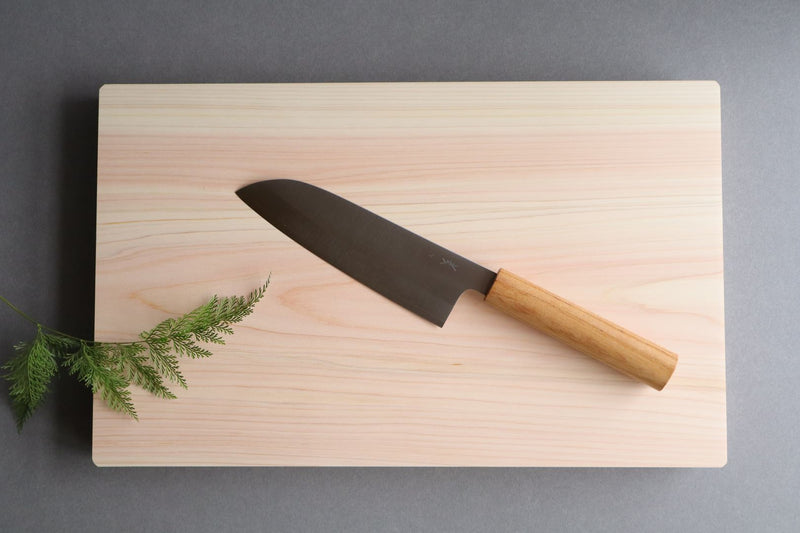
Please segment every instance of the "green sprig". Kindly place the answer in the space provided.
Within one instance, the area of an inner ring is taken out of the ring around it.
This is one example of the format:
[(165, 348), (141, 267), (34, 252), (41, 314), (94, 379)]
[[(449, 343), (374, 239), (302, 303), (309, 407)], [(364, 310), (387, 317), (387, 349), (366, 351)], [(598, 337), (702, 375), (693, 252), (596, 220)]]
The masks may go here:
[(14, 348), (15, 356), (2, 366), (3, 377), (10, 382), (9, 395), (19, 431), (44, 399), (51, 381), (60, 366), (76, 377), (115, 410), (125, 413), (138, 420), (130, 390), (132, 383), (160, 398), (173, 399), (177, 397), (165, 386), (165, 380), (187, 389), (187, 383), (179, 368), (179, 357), (200, 358), (210, 357), (212, 352), (198, 343), (225, 344), (223, 336), (234, 333), (231, 325), (239, 322), (251, 313), (265, 293), (269, 280), (246, 296), (214, 297), (206, 303), (178, 318), (169, 318), (140, 334), (138, 340), (129, 342), (99, 342), (78, 338), (45, 326), (27, 315), (1, 295), (0, 300), (36, 327), (36, 333), (32, 342), (18, 343)]

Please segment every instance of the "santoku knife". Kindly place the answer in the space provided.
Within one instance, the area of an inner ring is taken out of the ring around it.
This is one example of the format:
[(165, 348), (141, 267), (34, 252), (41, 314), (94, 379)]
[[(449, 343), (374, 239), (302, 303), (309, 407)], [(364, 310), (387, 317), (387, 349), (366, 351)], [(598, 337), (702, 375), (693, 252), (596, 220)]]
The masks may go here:
[(503, 269), (496, 273), (450, 251), (328, 191), (303, 182), (285, 179), (258, 181), (235, 192), (250, 207), (279, 230), (310, 251), (355, 279), (391, 300), (439, 326), (443, 325), (460, 295), (471, 288), (485, 295), (485, 301), (498, 309), (631, 377), (659, 390), (665, 386), (677, 364), (677, 355), (601, 317)]

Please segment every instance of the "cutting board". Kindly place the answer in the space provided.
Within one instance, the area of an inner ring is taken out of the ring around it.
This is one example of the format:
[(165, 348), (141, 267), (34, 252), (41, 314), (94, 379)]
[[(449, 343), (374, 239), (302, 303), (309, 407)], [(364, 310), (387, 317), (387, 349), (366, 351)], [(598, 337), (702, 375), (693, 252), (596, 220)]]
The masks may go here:
[[(129, 340), (167, 317), (181, 315), (215, 295), (245, 294), (271, 278), (265, 298), (210, 359), (181, 362), (189, 390), (176, 389), (178, 400), (161, 400), (135, 389), (138, 423), (94, 400), (93, 459), (97, 465), (415, 465), (496, 466), (720, 466), (726, 463), (726, 432), (719, 85), (711, 81), (682, 82), (418, 83), (196, 85), (108, 85), (100, 89), (95, 337), (99, 340)], [(477, 293), (465, 293), (441, 329), (372, 292), (300, 247), (252, 212), (233, 193), (239, 187), (265, 178), (294, 178), (324, 187), (491, 269), (506, 268), (679, 354), (680, 360), (670, 383), (660, 392), (638, 383), (491, 309)]]

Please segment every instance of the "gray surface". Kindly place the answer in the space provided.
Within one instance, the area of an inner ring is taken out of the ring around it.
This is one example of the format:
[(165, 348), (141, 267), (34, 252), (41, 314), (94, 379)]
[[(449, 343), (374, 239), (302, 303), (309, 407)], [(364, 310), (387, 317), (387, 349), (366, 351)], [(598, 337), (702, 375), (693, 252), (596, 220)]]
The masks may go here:
[[(722, 88), (729, 462), (724, 469), (97, 469), (90, 460), (90, 397), (68, 379), (61, 379), (46, 405), (18, 437), (6, 401), (0, 407), (2, 433), (1, 528), (7, 531), (214, 531), (237, 530), (304, 531), (798, 531), (800, 482), (798, 414), (800, 284), (795, 273), (800, 257), (797, 228), (800, 223), (800, 7), (796, 1), (743, 1), (375, 2), (197, 2), (119, 2), (0, 2), (0, 292), (45, 322), (86, 336), (92, 332), (94, 211), (97, 89), (103, 83), (156, 82), (235, 82), (469, 80), (718, 79)], [(14, 343), (31, 335), (29, 326), (4, 309), (0, 313), (0, 345), (6, 355)]]

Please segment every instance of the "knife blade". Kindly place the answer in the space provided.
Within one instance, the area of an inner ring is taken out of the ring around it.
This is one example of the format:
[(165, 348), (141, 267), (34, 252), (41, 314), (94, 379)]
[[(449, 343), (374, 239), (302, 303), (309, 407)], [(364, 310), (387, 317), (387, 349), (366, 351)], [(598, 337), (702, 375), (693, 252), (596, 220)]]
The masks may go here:
[(308, 250), (361, 283), (434, 324), (442, 327), (460, 295), (468, 289), (484, 294), (486, 303), (628, 376), (659, 390), (663, 389), (675, 369), (678, 358), (676, 354), (538, 286), (504, 269), (494, 272), (422, 237), (329, 191), (301, 181), (286, 179), (271, 179), (250, 184), (236, 191), (241, 200), (276, 228)]

